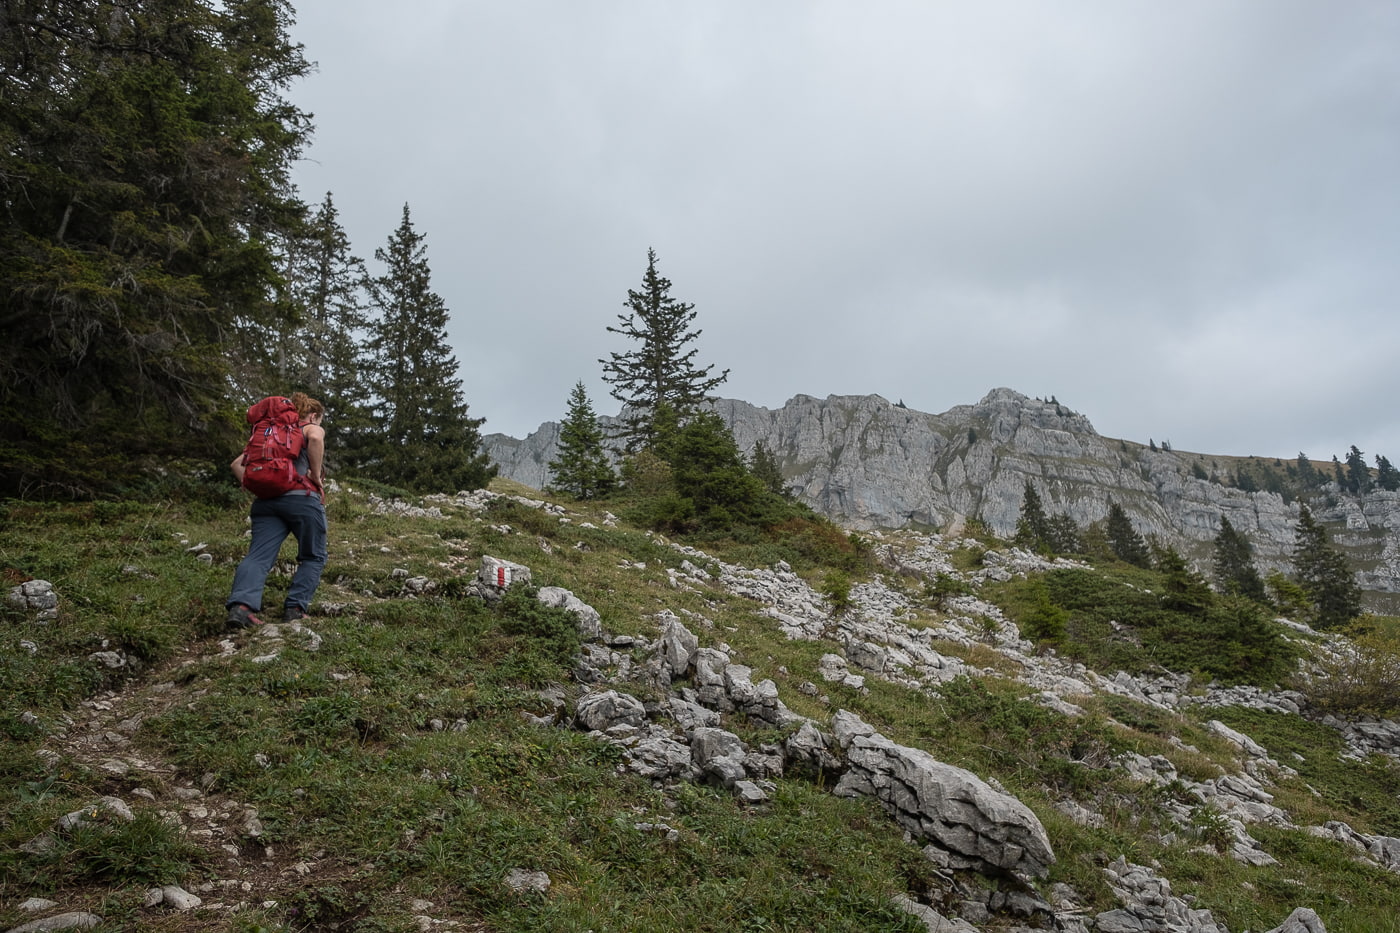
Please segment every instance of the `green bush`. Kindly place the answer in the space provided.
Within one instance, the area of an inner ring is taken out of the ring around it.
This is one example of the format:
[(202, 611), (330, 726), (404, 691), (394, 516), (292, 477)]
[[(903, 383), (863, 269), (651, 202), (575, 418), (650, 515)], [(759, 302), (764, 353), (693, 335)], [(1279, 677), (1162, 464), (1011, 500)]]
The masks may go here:
[(1368, 715), (1384, 718), (1393, 718), (1400, 713), (1400, 639), (1394, 630), (1359, 624), (1350, 629), (1351, 645), (1340, 652), (1320, 655), (1315, 659), (1320, 670), (1311, 677), (1299, 680), (1295, 685), (1319, 710), (1340, 715)]
[(849, 610), (851, 603), (850, 595), (851, 583), (850, 576), (841, 571), (837, 570), (828, 573), (823, 580), (820, 589), (821, 594), (826, 598), (830, 607), (831, 616), (839, 618)]
[(1169, 568), (1167, 574), (1119, 565), (1114, 571), (1093, 571), (1076, 568), (1060, 569), (1000, 586), (1006, 610), (1027, 637), (1054, 645), (1062, 653), (1107, 673), (1122, 669), (1134, 674), (1161, 669), (1199, 673), (1224, 683), (1272, 686), (1288, 675), (1296, 662), (1298, 651), (1258, 604), (1236, 597), (1217, 597), (1195, 584), (1195, 579)]
[(580, 651), (581, 643), (577, 620), (571, 611), (544, 605), (537, 598), (538, 591), (531, 587), (513, 587), (508, 589), (499, 606), (501, 617), (500, 629), (504, 634), (523, 638), (540, 658), (559, 668), (556, 677), (570, 667)]

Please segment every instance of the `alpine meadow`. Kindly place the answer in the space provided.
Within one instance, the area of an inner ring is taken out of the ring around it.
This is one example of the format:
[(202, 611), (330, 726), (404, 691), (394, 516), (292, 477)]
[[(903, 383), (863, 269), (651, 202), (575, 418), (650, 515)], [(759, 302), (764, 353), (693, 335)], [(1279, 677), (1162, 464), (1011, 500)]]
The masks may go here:
[[(635, 272), (595, 328), (611, 349), (579, 359), (557, 417), (522, 439), (486, 431), (491, 400), (467, 399), (461, 371), (509, 336), (481, 326), (468, 352), (448, 336), (455, 316), (432, 271), (452, 262), (408, 203), (367, 259), (357, 255), (331, 191), (307, 200), (292, 181), (314, 125), (289, 95), (312, 70), (287, 0), (6, 0), (0, 13), (0, 322), (0, 929), (260, 933), (759, 933), (1400, 933), (1400, 473), (1377, 451), (1277, 458), (1178, 450), (1169, 442), (1105, 437), (1068, 404), (1000, 387), (938, 415), (872, 395), (795, 396), (775, 410), (720, 395), (732, 372), (688, 289), (681, 257), (638, 243)], [(256, 413), (272, 409), (324, 451), (325, 488), (297, 488), (324, 505), (329, 553), (310, 607), (272, 618), (310, 554), (287, 542), (271, 565), (263, 607), (225, 601), (263, 505), (232, 474)], [(597, 410), (589, 378), (605, 383), (618, 414)], [(324, 405), (308, 427), (290, 396)]]

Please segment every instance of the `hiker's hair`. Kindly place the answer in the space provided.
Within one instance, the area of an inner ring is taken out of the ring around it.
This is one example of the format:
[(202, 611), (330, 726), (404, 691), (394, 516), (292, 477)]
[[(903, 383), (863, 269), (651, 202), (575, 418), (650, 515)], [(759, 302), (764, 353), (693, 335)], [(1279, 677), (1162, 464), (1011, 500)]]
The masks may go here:
[(297, 411), (299, 417), (304, 418), (313, 414), (324, 414), (325, 410), (324, 405), (319, 401), (301, 392), (296, 392), (290, 398)]

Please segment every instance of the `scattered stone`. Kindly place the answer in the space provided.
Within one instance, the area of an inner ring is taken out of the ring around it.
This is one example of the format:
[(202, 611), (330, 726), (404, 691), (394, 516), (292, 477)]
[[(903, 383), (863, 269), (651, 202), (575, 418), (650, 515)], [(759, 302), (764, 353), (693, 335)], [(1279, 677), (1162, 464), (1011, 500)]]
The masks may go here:
[(10, 929), (7, 933), (48, 933), (48, 931), (56, 931), (76, 929), (89, 929), (97, 926), (103, 921), (100, 916), (82, 911), (73, 911), (30, 922)]
[(1322, 921), (1313, 910), (1306, 908), (1298, 908), (1279, 926), (1266, 932), (1269, 933), (1326, 933), (1326, 928)]
[(575, 715), (577, 720), (584, 728), (594, 731), (605, 731), (619, 724), (639, 727), (647, 721), (646, 707), (636, 697), (613, 690), (587, 694), (578, 701)]
[(31, 913), (51, 909), (58, 906), (56, 902), (42, 898), (32, 897), (19, 904), (18, 909), (22, 911)]
[(546, 894), (551, 886), (551, 880), (547, 873), (540, 871), (530, 871), (514, 867), (507, 875), (505, 885), (518, 894)]

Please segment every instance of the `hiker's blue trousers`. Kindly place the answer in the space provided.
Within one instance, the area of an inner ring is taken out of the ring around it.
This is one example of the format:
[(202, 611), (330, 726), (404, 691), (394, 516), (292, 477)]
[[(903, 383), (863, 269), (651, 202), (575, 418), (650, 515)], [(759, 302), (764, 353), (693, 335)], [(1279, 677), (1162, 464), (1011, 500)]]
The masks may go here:
[(250, 509), (252, 538), (248, 554), (238, 565), (226, 607), (239, 603), (260, 612), (267, 577), (276, 561), (283, 543), (290, 533), (298, 543), (297, 565), (284, 605), (308, 611), (322, 574), (327, 557), (327, 521), (324, 506), (319, 496), (293, 492), (276, 498), (256, 500)]

